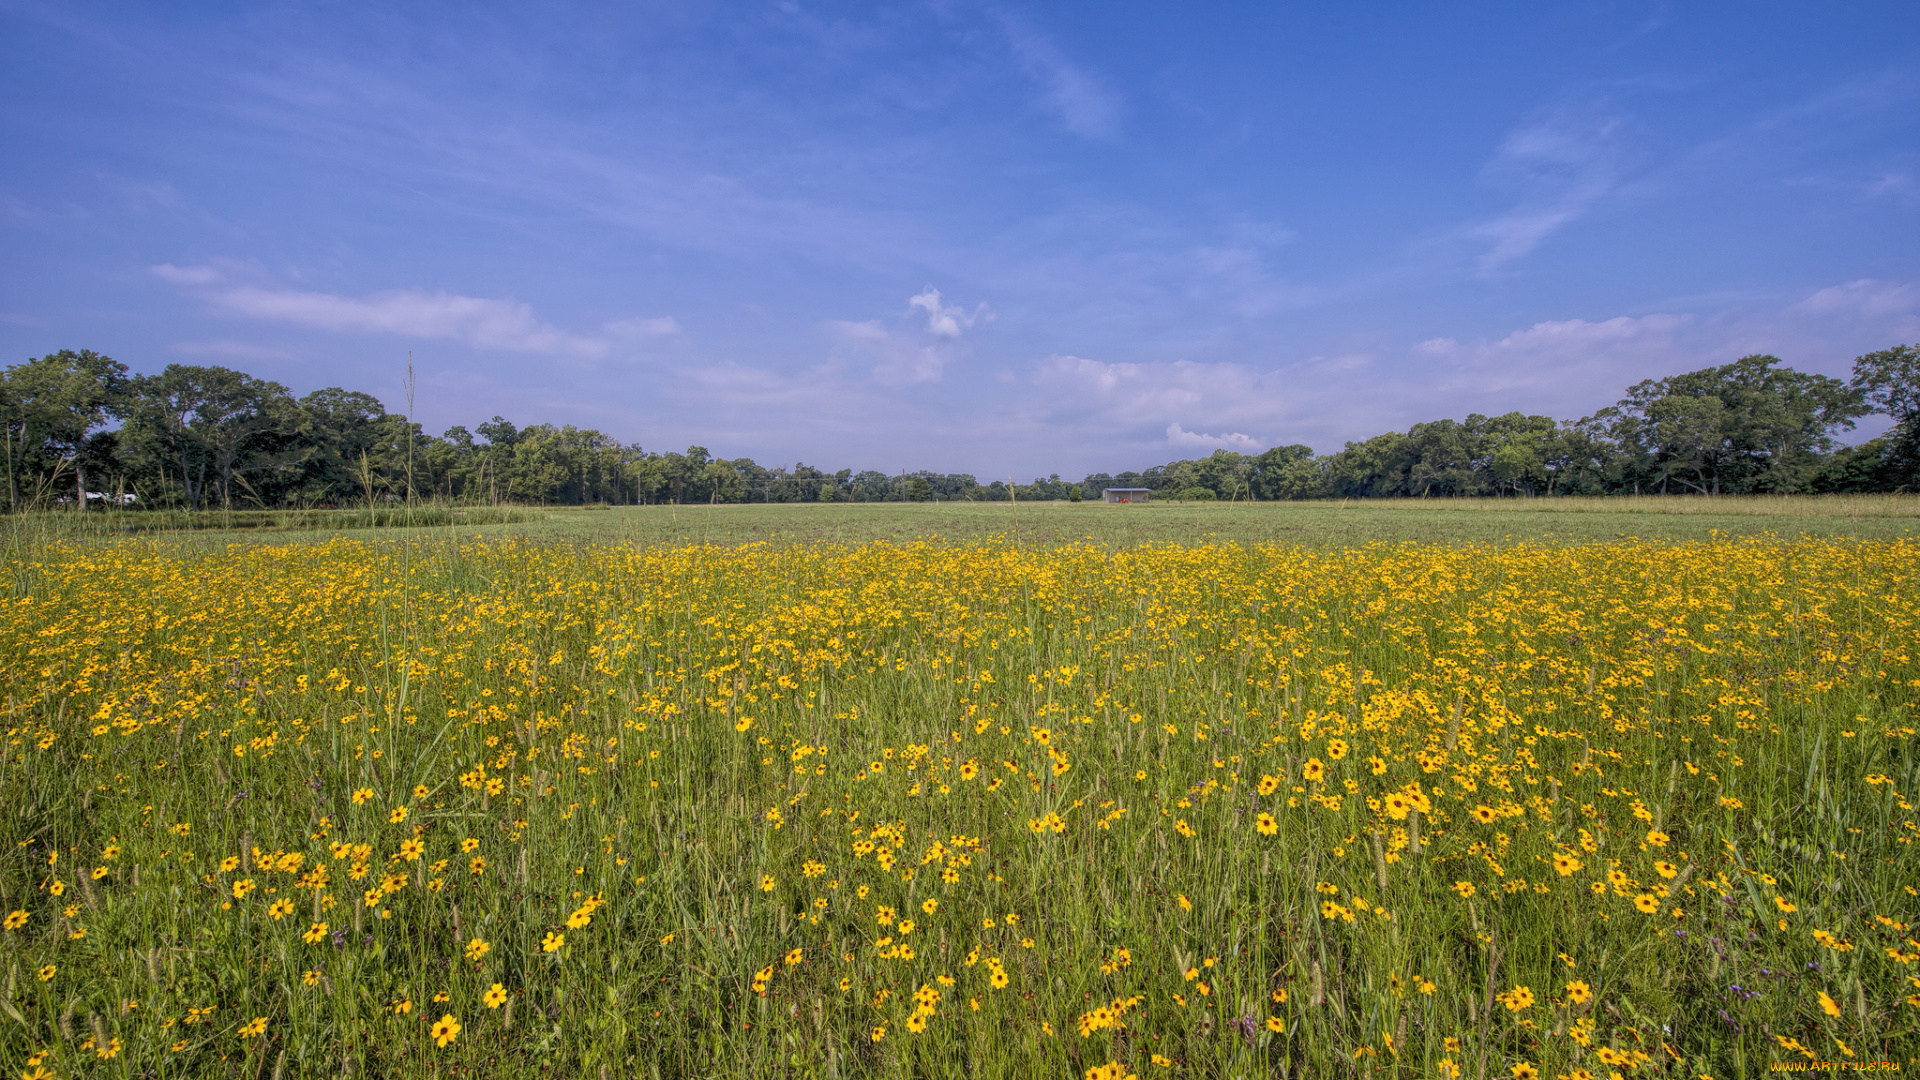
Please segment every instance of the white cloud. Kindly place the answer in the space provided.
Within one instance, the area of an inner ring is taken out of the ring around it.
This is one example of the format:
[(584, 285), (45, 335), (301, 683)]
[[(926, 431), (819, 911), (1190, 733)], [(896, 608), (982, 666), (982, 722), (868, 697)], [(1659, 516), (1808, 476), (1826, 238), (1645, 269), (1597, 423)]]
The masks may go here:
[(1894, 282), (1869, 279), (1861, 279), (1817, 291), (1800, 304), (1802, 308), (1815, 313), (1844, 313), (1879, 316), (1908, 314), (1920, 309), (1920, 282)]
[[(1104, 461), (1132, 459), (1139, 468), (1169, 453), (1178, 458), (1221, 447), (1251, 453), (1279, 444), (1304, 443), (1329, 452), (1347, 439), (1370, 436), (1399, 424), (1415, 393), (1366, 353), (1311, 357), (1262, 367), (1230, 362), (1111, 363), (1070, 355), (1055, 355), (1034, 363), (1029, 381), (1039, 392), (1024, 396), (1031, 439), (1058, 438), (1067, 454), (1079, 446), (1104, 447), (1094, 466), (1111, 469)], [(1415, 419), (1431, 419), (1432, 401), (1421, 401)]]
[(164, 263), (150, 267), (150, 272), (163, 280), (180, 285), (205, 285), (217, 282), (221, 276), (219, 271), (210, 266), (180, 267)]
[(1549, 356), (1563, 359), (1578, 358), (1595, 348), (1651, 338), (1666, 339), (1687, 320), (1688, 316), (1657, 313), (1639, 317), (1621, 316), (1599, 322), (1590, 322), (1578, 318), (1555, 321), (1543, 321), (1523, 330), (1514, 331), (1488, 347), (1490, 352), (1521, 353), (1536, 357)]
[[(1434, 338), (1413, 347), (1416, 354), (1431, 357), (1437, 366), (1422, 377), (1426, 393), (1473, 394), (1481, 400), (1465, 402), (1468, 409), (1482, 412), (1501, 406), (1529, 411), (1560, 410), (1589, 411), (1616, 397), (1620, 388), (1669, 366), (1676, 359), (1688, 359), (1689, 350), (1677, 346), (1676, 335), (1692, 318), (1683, 314), (1656, 313), (1638, 317), (1622, 316), (1599, 321), (1574, 319), (1541, 321), (1497, 339), (1463, 343)], [(1452, 343), (1445, 349), (1435, 347), (1435, 339)]]
[(1507, 263), (1531, 253), (1548, 235), (1577, 218), (1585, 210), (1585, 206), (1563, 206), (1541, 209), (1519, 209), (1470, 229), (1467, 235), (1489, 242), (1490, 246), (1479, 260), (1482, 271), (1492, 271)]
[(828, 320), (821, 325), (832, 336), (841, 341), (854, 342), (879, 342), (888, 340), (890, 336), (877, 320), (859, 322), (840, 320)]
[[(387, 290), (357, 297), (311, 291), (224, 284), (227, 276), (214, 266), (184, 267), (163, 264), (149, 268), (160, 279), (194, 288), (197, 294), (217, 307), (251, 318), (344, 333), (368, 333), (451, 340), (482, 348), (594, 357), (605, 356), (611, 344), (604, 338), (572, 334), (539, 320), (531, 306), (515, 300), (472, 297), (445, 292), (416, 289)], [(677, 333), (679, 324), (668, 317), (617, 321), (607, 325), (608, 332), (624, 337)]]
[(1038, 383), (1052, 387), (1079, 404), (1082, 410), (1092, 407), (1121, 423), (1163, 423), (1168, 413), (1197, 406), (1209, 386), (1219, 386), (1240, 373), (1237, 365), (1201, 365), (1188, 362), (1166, 363), (1111, 363), (1070, 355), (1054, 355), (1038, 363), (1034, 378)]
[(1178, 422), (1168, 424), (1166, 430), (1166, 442), (1175, 447), (1208, 449), (1225, 448), (1245, 453), (1257, 453), (1266, 448), (1264, 444), (1244, 434), (1235, 432), (1217, 435), (1185, 431)]
[(532, 307), (519, 301), (480, 298), (414, 289), (383, 291), (358, 298), (317, 292), (240, 287), (210, 294), (213, 303), (251, 318), (284, 322), (336, 332), (384, 333), (413, 337), (447, 339), (484, 348), (594, 356), (604, 355), (608, 347), (606, 340), (574, 336), (536, 319)]
[(945, 366), (951, 358), (950, 353), (935, 346), (924, 347), (903, 349), (893, 354), (873, 369), (875, 380), (887, 385), (900, 386), (941, 381)]
[(1830, 332), (1815, 339), (1830, 338), (1831, 329), (1838, 323), (1846, 326), (1853, 336), (1870, 341), (1877, 337), (1882, 340), (1910, 341), (1920, 337), (1920, 281), (1901, 282), (1869, 279), (1860, 279), (1819, 290), (1796, 306), (1796, 310), (1815, 316)]
[(1490, 177), (1519, 188), (1520, 200), (1510, 211), (1464, 229), (1465, 236), (1488, 244), (1478, 263), (1484, 274), (1531, 253), (1546, 237), (1589, 212), (1593, 205), (1619, 185), (1626, 168), (1624, 138), (1627, 125), (1625, 117), (1602, 109), (1583, 110), (1563, 108), (1543, 111), (1509, 133), (1486, 169)]
[(1055, 355), (1036, 363), (1032, 380), (1047, 391), (1055, 421), (1111, 431), (1164, 432), (1168, 441), (1187, 446), (1197, 437), (1210, 445), (1258, 445), (1257, 440), (1238, 432), (1215, 436), (1185, 429), (1185, 423), (1208, 428), (1269, 427), (1282, 420), (1295, 398), (1276, 372), (1258, 372), (1238, 364), (1182, 361), (1167, 363), (1110, 363), (1069, 355)]
[(610, 321), (604, 324), (603, 329), (610, 336), (620, 338), (643, 338), (675, 335), (681, 332), (681, 328), (677, 320), (670, 316), (651, 318), (636, 318)]
[[(968, 416), (941, 402), (916, 400), (868, 377), (864, 367), (831, 360), (799, 371), (729, 362), (688, 364), (662, 368), (650, 376), (648, 394), (669, 406), (649, 421), (650, 439), (662, 446), (695, 442), (732, 455), (746, 453), (769, 465), (794, 453), (809, 461), (895, 472), (902, 469), (962, 467), (963, 462), (927, 459), (927, 444), (973, 448), (1022, 446), (1025, 432), (1002, 427), (1006, 418)], [(855, 341), (874, 341), (867, 324), (849, 323)]]
[(822, 324), (822, 328), (834, 342), (836, 358), (858, 357), (869, 365), (873, 380), (885, 386), (898, 387), (941, 381), (945, 366), (956, 356), (954, 343), (945, 340), (923, 345), (904, 340), (891, 333), (877, 321), (830, 320)]
[(970, 312), (956, 305), (947, 305), (938, 289), (929, 285), (923, 292), (908, 299), (907, 314), (922, 313), (927, 318), (923, 329), (926, 337), (915, 340), (914, 335), (894, 333), (878, 321), (825, 320), (820, 326), (833, 342), (835, 357), (842, 360), (857, 357), (868, 365), (873, 381), (885, 386), (901, 387), (942, 381), (946, 367), (967, 352), (962, 335), (980, 321), (991, 321), (994, 315), (983, 302)]
[(1657, 313), (1592, 321), (1578, 318), (1541, 321), (1492, 339), (1430, 338), (1409, 348), (1417, 366), (1395, 385), (1382, 388), (1399, 416), (1388, 425), (1401, 430), (1409, 423), (1474, 412), (1493, 414), (1514, 410), (1563, 418), (1586, 415), (1617, 399), (1624, 388), (1642, 379), (1714, 363), (1727, 346), (1723, 339), (1710, 345), (1687, 331), (1696, 321), (1688, 314)]
[(1067, 129), (1080, 136), (1092, 138), (1111, 138), (1117, 134), (1123, 113), (1122, 99), (1099, 78), (1068, 60), (1049, 39), (1012, 15), (1002, 13), (1000, 19), (1014, 57), (1023, 71), (1041, 90), (1043, 106), (1056, 115)]
[(939, 337), (957, 339), (980, 318), (991, 320), (992, 315), (983, 301), (971, 314), (959, 306), (943, 306), (941, 292), (929, 285), (924, 292), (908, 299), (909, 311), (918, 309), (927, 313), (927, 331)]

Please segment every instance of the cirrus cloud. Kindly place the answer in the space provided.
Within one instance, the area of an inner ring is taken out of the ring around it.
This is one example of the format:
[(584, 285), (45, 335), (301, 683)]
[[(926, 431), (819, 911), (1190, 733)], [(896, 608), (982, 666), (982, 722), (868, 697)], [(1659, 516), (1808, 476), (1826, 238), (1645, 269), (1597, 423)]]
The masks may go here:
[(220, 307), (256, 319), (283, 322), (336, 332), (383, 333), (412, 337), (447, 339), (484, 348), (594, 356), (605, 355), (609, 345), (604, 339), (575, 336), (538, 320), (531, 306), (514, 300), (477, 298), (443, 292), (408, 289), (379, 292), (357, 297), (315, 292), (240, 287), (217, 292), (207, 298)]
[(228, 276), (217, 267), (162, 264), (149, 268), (160, 279), (186, 287), (218, 309), (257, 320), (283, 323), (338, 333), (385, 334), (407, 337), (449, 340), (480, 348), (565, 355), (593, 358), (606, 355), (612, 347), (611, 338), (629, 339), (679, 333), (679, 324), (670, 317), (618, 320), (605, 324), (605, 337), (575, 334), (540, 320), (530, 304), (506, 298), (487, 298), (413, 288), (380, 291), (358, 296), (294, 289), (228, 284)]
[(1841, 313), (1873, 316), (1908, 315), (1920, 310), (1920, 282), (1897, 282), (1869, 279), (1860, 279), (1818, 290), (1800, 304), (1803, 309), (1820, 314)]
[(1110, 139), (1119, 133), (1124, 101), (1099, 77), (1068, 59), (1050, 38), (1014, 15), (1003, 12), (998, 15), (1013, 57), (1025, 75), (1041, 90), (1041, 104), (1070, 131), (1085, 138)]
[(1586, 109), (1562, 108), (1541, 111), (1509, 133), (1486, 168), (1489, 175), (1519, 188), (1520, 201), (1507, 212), (1468, 227), (1463, 235), (1487, 245), (1478, 262), (1481, 274), (1491, 273), (1531, 253), (1550, 235), (1584, 215), (1623, 181), (1628, 155), (1624, 144), (1628, 118), (1601, 106)]

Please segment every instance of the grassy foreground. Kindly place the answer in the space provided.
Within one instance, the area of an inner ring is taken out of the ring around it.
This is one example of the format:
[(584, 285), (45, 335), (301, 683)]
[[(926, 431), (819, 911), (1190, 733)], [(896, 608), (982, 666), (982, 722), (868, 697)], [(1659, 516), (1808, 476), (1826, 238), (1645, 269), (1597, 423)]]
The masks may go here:
[(1535, 540), (1558, 544), (1617, 539), (1688, 540), (1712, 536), (1813, 535), (1857, 538), (1920, 537), (1920, 495), (1688, 497), (1414, 500), (1362, 500), (1323, 502), (1159, 503), (1119, 506), (1091, 503), (796, 504), (550, 509), (538, 523), (505, 527), (499, 532), (553, 539), (732, 545), (764, 541), (776, 544), (930, 540), (1024, 544), (1095, 543), (1110, 547), (1237, 542), (1329, 549), (1405, 540), (1453, 544)]
[(1920, 542), (1826, 537), (1300, 548), (1212, 542), (1121, 547), (1025, 540), (694, 545), (607, 542), (578, 533), (564, 544), (520, 537), (275, 544), (55, 543), (18, 554), (0, 624), (0, 680), (8, 710), (0, 843), (0, 1067), (25, 1076), (1606, 1076), (1737, 1077), (1782, 1061), (1912, 1061), (1920, 1052), (1915, 723)]
[(1714, 536), (1807, 535), (1859, 538), (1920, 537), (1920, 495), (1672, 497), (1351, 500), (1319, 502), (1155, 503), (1114, 507), (1092, 502), (985, 503), (745, 504), (627, 507), (495, 507), (431, 506), (369, 510), (309, 510), (40, 512), (0, 519), (0, 542), (7, 551), (64, 539), (97, 540), (136, 535), (179, 534), (223, 546), (234, 532), (270, 542), (307, 542), (377, 530), (383, 536), (462, 538), (518, 536), (544, 540), (735, 546), (748, 543), (801, 544), (933, 540), (1024, 545), (1092, 542), (1115, 548), (1150, 543), (1238, 543), (1333, 548), (1404, 540), (1456, 544), (1536, 540), (1559, 544), (1618, 539), (1692, 540)]
[(57, 539), (100, 539), (160, 533), (287, 533), (305, 535), (372, 530), (387, 532), (536, 522), (545, 516), (541, 510), (526, 507), (396, 506), (359, 509), (297, 509), (179, 510), (97, 509), (77, 514), (69, 510), (39, 510), (8, 516), (5, 529), (11, 537), (41, 541)]

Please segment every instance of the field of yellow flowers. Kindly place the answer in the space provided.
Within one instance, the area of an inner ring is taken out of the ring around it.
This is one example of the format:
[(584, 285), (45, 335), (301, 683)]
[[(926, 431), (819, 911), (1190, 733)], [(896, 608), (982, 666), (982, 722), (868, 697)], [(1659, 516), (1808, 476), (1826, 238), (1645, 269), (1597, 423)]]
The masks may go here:
[(1740, 1077), (1782, 1062), (1907, 1062), (1920, 1055), (1920, 832), (1910, 800), (1920, 787), (1920, 545), (1908, 540), (1761, 539), (1486, 546), (1383, 544), (1333, 552), (1258, 546), (953, 543), (707, 547), (499, 539), (200, 545), (142, 541), (50, 543), (16, 557), (0, 620), (7, 741), (0, 769), (0, 1067), (23, 1077), (747, 1077)]

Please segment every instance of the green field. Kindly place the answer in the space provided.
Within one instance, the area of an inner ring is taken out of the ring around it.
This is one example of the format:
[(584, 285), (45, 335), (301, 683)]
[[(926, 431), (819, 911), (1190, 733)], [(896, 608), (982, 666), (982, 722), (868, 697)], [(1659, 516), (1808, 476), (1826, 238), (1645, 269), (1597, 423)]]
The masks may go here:
[[(1327, 548), (1409, 540), (1434, 543), (1573, 542), (1630, 538), (1669, 540), (1760, 535), (1895, 538), (1920, 533), (1920, 496), (1640, 497), (1225, 503), (1166, 502), (1118, 506), (1090, 502), (791, 504), (560, 508), (427, 507), (413, 513), (432, 522), (426, 529), (406, 529), (407, 511), (381, 511), (380, 535), (526, 536), (530, 538), (613, 540), (645, 544), (842, 543), (928, 539), (1030, 543), (1090, 542), (1118, 546), (1146, 543), (1258, 543)], [(9, 528), (23, 538), (94, 537), (181, 532), (242, 535), (276, 542), (367, 532), (367, 511), (205, 512), (40, 514), (14, 519)]]
[(1920, 1063), (1920, 739), (1919, 500), (1880, 498), (1324, 504), (717, 506), (532, 511), (537, 520), (434, 526), (113, 532), (110, 517), (13, 519), (0, 636), (7, 742), (0, 764), (0, 1071), (26, 1077), (1072, 1077), (1095, 1080), (1234, 1077), (1741, 1078), (1783, 1062)]
[(1295, 502), (1102, 504), (1098, 503), (781, 505), (556, 510), (544, 522), (516, 527), (530, 535), (614, 538), (640, 543), (857, 542), (932, 539), (966, 542), (994, 539), (1026, 543), (1093, 542), (1117, 547), (1145, 543), (1234, 543), (1333, 548), (1377, 542), (1492, 543), (1522, 540), (1562, 543), (1627, 538), (1670, 540), (1765, 534), (1884, 538), (1920, 535), (1920, 496), (1846, 496), (1842, 497), (1718, 498), (1671, 497), (1513, 500)]

